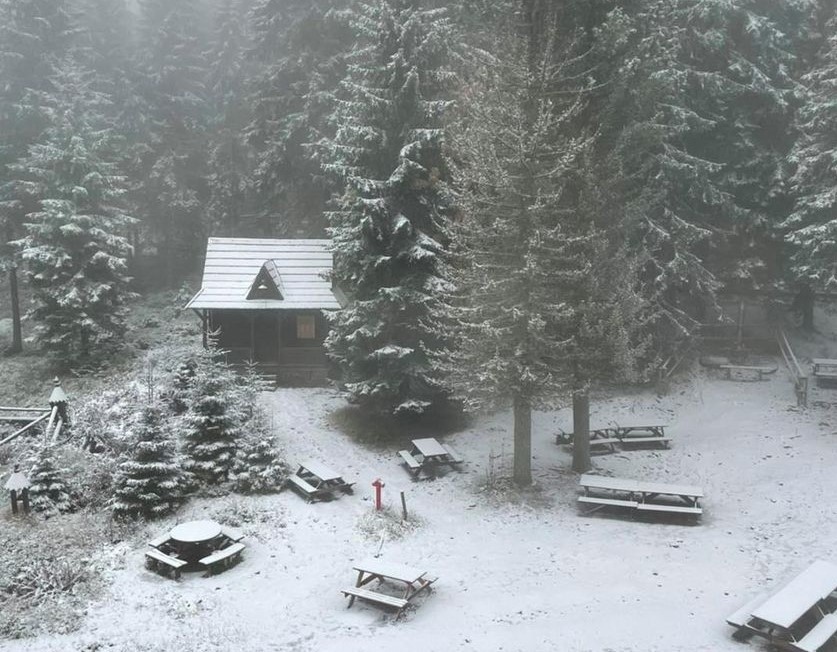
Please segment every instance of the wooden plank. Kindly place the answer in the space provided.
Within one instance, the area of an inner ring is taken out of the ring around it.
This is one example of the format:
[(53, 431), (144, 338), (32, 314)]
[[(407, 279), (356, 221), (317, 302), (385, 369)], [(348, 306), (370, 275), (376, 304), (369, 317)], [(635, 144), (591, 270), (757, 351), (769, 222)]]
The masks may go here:
[(795, 577), (759, 607), (753, 611), (753, 616), (771, 624), (788, 629), (815, 604), (826, 597), (837, 588), (837, 565), (818, 560)]
[(698, 515), (702, 514), (702, 508), (698, 507), (693, 507), (673, 505), (666, 505), (651, 503), (638, 503), (637, 508), (640, 511), (676, 513), (680, 513), (694, 515)]
[(837, 614), (832, 613), (824, 616), (800, 641), (790, 644), (795, 648), (803, 652), (816, 652), (826, 644), (837, 632)]
[(578, 502), (584, 504), (591, 504), (605, 506), (612, 506), (621, 507), (636, 508), (638, 504), (636, 501), (619, 499), (603, 498), (592, 496), (578, 496)]
[(200, 559), (200, 563), (208, 566), (241, 553), (245, 548), (244, 544), (240, 543), (235, 543), (235, 544), (217, 551), (205, 557)]
[(435, 438), (423, 438), (421, 439), (416, 439), (411, 442), (414, 447), (424, 456), (428, 457), (439, 456), (443, 456), (447, 454), (447, 452)]
[(353, 568), (358, 571), (392, 579), (410, 584), (417, 582), (426, 574), (426, 571), (421, 571), (415, 568), (399, 563), (376, 558), (368, 558), (354, 565)]
[(421, 464), (411, 455), (409, 451), (405, 450), (401, 450), (397, 452), (410, 469), (415, 470), (421, 469)]
[(186, 565), (186, 561), (169, 556), (155, 549), (145, 551), (145, 556), (165, 564), (174, 569), (178, 569)]
[(335, 471), (334, 471), (325, 465), (315, 460), (309, 460), (300, 464), (301, 467), (309, 471), (323, 481), (332, 481), (341, 479), (341, 475)]
[(765, 591), (760, 593), (755, 597), (746, 603), (732, 614), (725, 619), (727, 623), (735, 627), (745, 627), (751, 618), (752, 611), (766, 601), (770, 593)]
[(408, 600), (387, 595), (378, 592), (356, 587), (341, 590), (346, 597), (353, 596), (368, 601), (393, 607), (399, 610), (403, 609), (409, 604)]
[(631, 493), (639, 491), (639, 483), (634, 480), (619, 478), (614, 478), (589, 474), (583, 474), (580, 479), (580, 486), (590, 488), (617, 491)]
[(317, 489), (313, 486), (303, 479), (296, 475), (289, 476), (287, 481), (304, 492), (307, 496), (312, 496), (317, 493)]

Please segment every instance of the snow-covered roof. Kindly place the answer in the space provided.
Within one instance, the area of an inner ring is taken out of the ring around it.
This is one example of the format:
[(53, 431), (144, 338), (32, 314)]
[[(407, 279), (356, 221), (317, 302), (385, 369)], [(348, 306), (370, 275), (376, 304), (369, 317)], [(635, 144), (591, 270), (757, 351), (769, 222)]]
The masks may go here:
[[(262, 239), (213, 237), (208, 239), (205, 263), (201, 289), (185, 306), (194, 309), (337, 309), (341, 307), (327, 277), (332, 268), (332, 254), (328, 251), (329, 239)], [(281, 299), (247, 299), (260, 272), (265, 267), (280, 290)]]

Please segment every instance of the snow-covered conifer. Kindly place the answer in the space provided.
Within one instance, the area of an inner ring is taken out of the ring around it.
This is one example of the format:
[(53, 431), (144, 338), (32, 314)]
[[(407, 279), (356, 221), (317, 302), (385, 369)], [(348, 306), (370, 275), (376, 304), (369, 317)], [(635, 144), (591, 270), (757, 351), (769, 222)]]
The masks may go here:
[(279, 459), (275, 445), (271, 438), (267, 437), (254, 439), (248, 434), (248, 440), (243, 443), (238, 453), (232, 474), (234, 490), (241, 493), (266, 493), (279, 490), (282, 486), (288, 474), (287, 465)]
[(334, 281), (349, 296), (349, 306), (334, 314), (326, 344), (329, 356), (336, 362), (351, 400), (378, 412), (399, 415), (419, 415), (446, 402), (446, 390), (430, 357), (444, 347), (442, 294), (447, 285), (448, 222), (454, 205), (447, 185), (448, 169), (442, 152), (445, 135), (442, 119), (451, 103), (450, 24), (444, 9), (423, 9), (411, 2), (386, 0), (359, 4), (341, 15), (364, 40), (348, 59), (348, 73), (336, 98), (336, 137), (319, 142), (319, 154), (324, 170), (346, 185), (334, 201), (335, 209), (329, 215), (334, 255)]
[(70, 499), (70, 492), (65, 479), (65, 471), (57, 467), (54, 458), (54, 450), (48, 446), (42, 446), (37, 453), (29, 474), (31, 484), (29, 490), (31, 501), (31, 506), (34, 511), (49, 513), (72, 511), (72, 506)]
[(116, 517), (135, 517), (154, 518), (170, 512), (182, 498), (181, 471), (175, 459), (175, 446), (168, 433), (159, 406), (146, 406), (141, 410), (134, 426), (134, 444), (129, 454), (130, 458), (120, 464), (114, 480), (115, 496), (111, 506)]

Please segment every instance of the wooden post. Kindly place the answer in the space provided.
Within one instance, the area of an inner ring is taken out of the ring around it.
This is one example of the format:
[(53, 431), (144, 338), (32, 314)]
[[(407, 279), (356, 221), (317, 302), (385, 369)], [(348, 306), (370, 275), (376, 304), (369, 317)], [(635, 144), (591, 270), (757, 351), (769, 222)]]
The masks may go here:
[(11, 490), (10, 492), (11, 502), (12, 514), (15, 515), (18, 513), (17, 494), (16, 490)]
[(254, 313), (250, 312), (248, 316), (249, 317), (250, 335), (250, 353), (249, 357), (251, 361), (255, 361), (255, 317)]
[(205, 309), (201, 311), (202, 331), (202, 346), (206, 349), (208, 345), (208, 319), (207, 310)]
[(29, 490), (26, 486), (21, 492), (23, 508), (23, 512), (28, 515), (30, 511), (29, 496)]
[(408, 514), (406, 505), (405, 492), (401, 490), (400, 494), (402, 509), (403, 520), (408, 520)]

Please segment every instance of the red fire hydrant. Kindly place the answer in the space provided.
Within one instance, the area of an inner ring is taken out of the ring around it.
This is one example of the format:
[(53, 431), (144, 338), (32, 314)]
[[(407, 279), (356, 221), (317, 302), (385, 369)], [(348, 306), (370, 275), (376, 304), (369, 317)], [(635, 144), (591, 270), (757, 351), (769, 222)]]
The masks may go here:
[(375, 489), (375, 507), (376, 511), (380, 511), (382, 507), (381, 498), (381, 490), (385, 485), (379, 477), (371, 484)]

